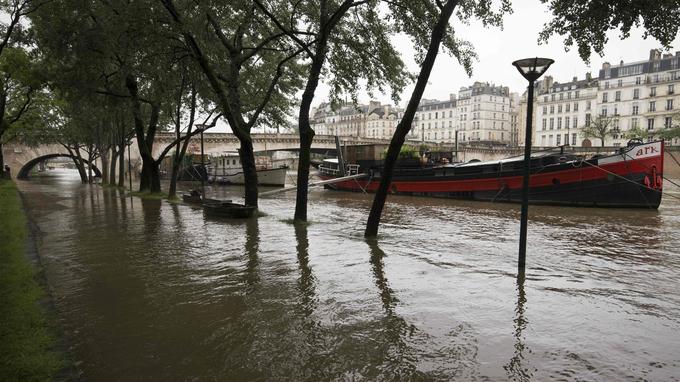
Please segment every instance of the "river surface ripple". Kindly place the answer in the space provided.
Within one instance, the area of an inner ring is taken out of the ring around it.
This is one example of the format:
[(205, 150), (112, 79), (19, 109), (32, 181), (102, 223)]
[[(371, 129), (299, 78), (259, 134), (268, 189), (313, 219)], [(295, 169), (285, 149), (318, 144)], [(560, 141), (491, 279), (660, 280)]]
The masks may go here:
[[(297, 381), (366, 380), (557, 381), (680, 380), (680, 295), (677, 284), (680, 267), (680, 201), (666, 196), (658, 211), (531, 207), (526, 281), (516, 277), (519, 206), (438, 199), (389, 196), (379, 242), (366, 242), (362, 235), (372, 196), (315, 189), (310, 194), (308, 226), (293, 225), (294, 192), (261, 200), (262, 217), (245, 221), (214, 220), (204, 217), (202, 210), (187, 205), (126, 197), (118, 190), (79, 185), (77, 173), (56, 170), (19, 184), (31, 216), (39, 229), (38, 247), (60, 324), (82, 380), (142, 380)], [(207, 189), (214, 196), (240, 200), (240, 188), (218, 187)], [(666, 183), (665, 193), (680, 196), (680, 190)]]

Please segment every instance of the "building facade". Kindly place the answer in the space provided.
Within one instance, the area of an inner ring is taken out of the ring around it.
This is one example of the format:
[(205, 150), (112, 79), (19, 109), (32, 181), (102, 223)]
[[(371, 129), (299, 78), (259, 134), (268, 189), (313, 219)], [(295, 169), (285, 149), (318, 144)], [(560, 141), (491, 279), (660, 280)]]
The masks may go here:
[(363, 137), (387, 139), (391, 138), (402, 115), (403, 111), (390, 105), (384, 105), (376, 101), (372, 101), (367, 105), (357, 105), (350, 103), (345, 103), (334, 109), (330, 103), (323, 103), (310, 111), (310, 123), (317, 135), (334, 135), (352, 137)]

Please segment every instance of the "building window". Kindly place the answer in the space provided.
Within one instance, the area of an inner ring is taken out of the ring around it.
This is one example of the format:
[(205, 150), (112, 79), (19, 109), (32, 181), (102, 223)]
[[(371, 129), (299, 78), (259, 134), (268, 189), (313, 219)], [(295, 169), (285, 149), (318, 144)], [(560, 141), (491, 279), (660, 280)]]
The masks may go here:
[(665, 117), (664, 126), (666, 128), (671, 128), (672, 122), (672, 117)]
[(615, 101), (620, 101), (621, 99), (621, 91), (616, 91), (615, 94)]
[(666, 110), (673, 110), (673, 99), (668, 99), (667, 102), (666, 106)]
[(633, 90), (633, 99), (639, 99), (640, 90), (641, 89), (637, 88)]
[(571, 104), (567, 103), (566, 105), (565, 103), (565, 112), (570, 112), (570, 108)]
[(557, 146), (561, 145), (561, 136), (562, 135), (558, 134), (556, 136), (556, 144)]
[[(591, 101), (587, 101), (586, 104), (586, 110), (591, 110)], [(576, 109), (575, 110), (576, 112)]]
[(578, 128), (578, 118), (576, 115), (573, 119), (573, 128)]
[(579, 90), (575, 91), (575, 98), (578, 99), (579, 97), (579, 91), (577, 91)]
[(668, 87), (668, 94), (670, 95), (674, 94), (674, 84), (669, 84)]
[(632, 115), (638, 115), (639, 113), (639, 105), (637, 104), (633, 104), (632, 109)]
[(544, 96), (544, 102), (548, 102), (548, 96)]
[(618, 106), (616, 103), (614, 106), (614, 116), (618, 116)]
[(609, 82), (607, 82), (609, 81), (605, 82), (605, 87), (603, 88), (608, 89), (609, 89)]
[(562, 100), (564, 99), (564, 93), (560, 93), (559, 95), (559, 99)]
[(554, 114), (554, 105), (551, 105), (550, 108), (550, 113), (553, 114)]
[(578, 102), (574, 102), (573, 107), (574, 112), (578, 111)]
[(550, 122), (549, 125), (550, 130), (553, 130), (554, 128), (554, 118), (550, 118)]
[(542, 130), (546, 130), (547, 124), (547, 119), (544, 118), (542, 121)]
[(650, 101), (649, 104), (649, 111), (652, 112), (656, 111), (655, 105), (655, 101)]
[(604, 103), (608, 102), (608, 94), (609, 93), (605, 92), (603, 93), (602, 94), (602, 102)]
[(601, 111), (601, 116), (606, 117), (607, 115), (608, 110), (607, 109), (606, 107), (603, 107)]
[(638, 118), (632, 118), (631, 121), (631, 127), (634, 128), (638, 128), (639, 126), (639, 122)]
[(591, 118), (591, 114), (589, 113), (588, 112), (585, 116), (585, 126), (590, 126)]
[(622, 79), (619, 79), (618, 82), (618, 87), (622, 87)]
[(551, 101), (555, 101), (555, 94), (551, 94)]
[(558, 105), (558, 113), (562, 113), (562, 105)]
[(569, 92), (567, 94), (567, 99), (571, 99), (571, 94), (573, 93)]
[(641, 84), (641, 77), (637, 76), (639, 77), (636, 77), (635, 82), (636, 86), (637, 85)]
[(648, 123), (647, 130), (653, 130), (654, 128), (654, 120), (655, 119), (652, 118), (648, 119)]
[(650, 90), (650, 96), (656, 96), (656, 87), (651, 87)]
[(544, 115), (547, 114), (547, 106), (543, 106), (543, 113)]
[(562, 127), (562, 119), (563, 118), (559, 117), (557, 119), (557, 129), (561, 129)]
[(565, 124), (564, 124), (567, 129), (569, 128), (570, 117), (565, 117)]
[(574, 146), (576, 146), (577, 133), (572, 133), (572, 141), (571, 145)]

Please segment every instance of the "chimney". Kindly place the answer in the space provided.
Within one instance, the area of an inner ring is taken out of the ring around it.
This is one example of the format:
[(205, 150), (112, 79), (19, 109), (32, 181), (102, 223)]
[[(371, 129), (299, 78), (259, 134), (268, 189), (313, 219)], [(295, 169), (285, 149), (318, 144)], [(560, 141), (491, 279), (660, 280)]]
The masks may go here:
[(573, 78), (573, 82), (577, 82), (577, 76), (574, 76)]
[(620, 62), (620, 66), (623, 66), (624, 65), (624, 61), (622, 59)]
[(586, 81), (590, 82), (592, 80), (592, 76), (590, 72), (587, 72), (586, 75)]
[(552, 87), (553, 83), (553, 77), (551, 76), (547, 76), (544, 78), (545, 82), (545, 90), (549, 90)]
[(656, 49), (651, 49), (650, 51), (650, 55), (649, 59), (650, 61), (657, 60), (660, 58), (660, 51)]
[(664, 54), (663, 57), (665, 59), (673, 57), (673, 55), (669, 53), (668, 54)]
[(611, 64), (608, 62), (604, 62), (601, 69), (606, 70), (611, 68)]
[(457, 97), (456, 94), (452, 93), (450, 93), (450, 101), (455, 101)]

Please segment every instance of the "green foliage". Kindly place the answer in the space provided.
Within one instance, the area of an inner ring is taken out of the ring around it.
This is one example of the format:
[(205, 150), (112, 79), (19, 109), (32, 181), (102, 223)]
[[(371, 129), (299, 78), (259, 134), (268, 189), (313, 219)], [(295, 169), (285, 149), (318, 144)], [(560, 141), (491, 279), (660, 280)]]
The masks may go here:
[(27, 224), (16, 188), (11, 181), (0, 180), (0, 210), (2, 214), (0, 221), (0, 292), (0, 316), (2, 320), (0, 327), (0, 381), (41, 381), (52, 380), (65, 364), (61, 354), (54, 352), (55, 339), (49, 329), (45, 313), (38, 302), (44, 297), (44, 292), (37, 282), (35, 270), (28, 261), (26, 255)]
[(597, 138), (601, 140), (602, 147), (604, 143), (606, 137), (611, 136), (618, 133), (617, 127), (618, 125), (618, 118), (616, 117), (603, 116), (601, 115), (592, 120), (589, 125), (585, 126), (581, 128), (581, 135), (586, 138)]
[(633, 27), (644, 27), (644, 38), (651, 36), (660, 41), (665, 48), (670, 48), (678, 33), (680, 14), (680, 2), (674, 0), (541, 0), (542, 3), (547, 4), (553, 16), (552, 20), (545, 24), (538, 41), (547, 43), (552, 35), (566, 36), (564, 42), (567, 48), (576, 45), (580, 56), (584, 61), (588, 62), (592, 52), (602, 55), (604, 46), (607, 42), (607, 31), (616, 29), (620, 30), (620, 38), (628, 38)]
[(626, 139), (642, 139), (644, 140), (651, 136), (650, 132), (647, 130), (642, 129), (638, 127), (636, 127), (627, 131), (623, 134)]

